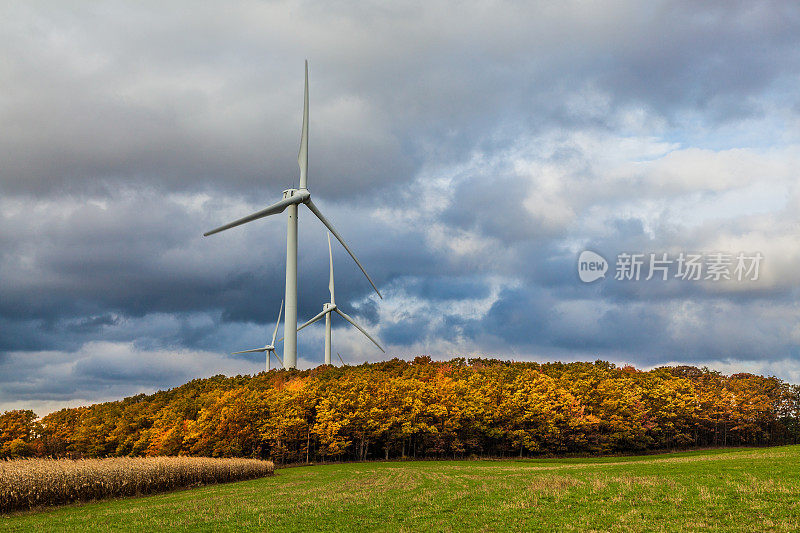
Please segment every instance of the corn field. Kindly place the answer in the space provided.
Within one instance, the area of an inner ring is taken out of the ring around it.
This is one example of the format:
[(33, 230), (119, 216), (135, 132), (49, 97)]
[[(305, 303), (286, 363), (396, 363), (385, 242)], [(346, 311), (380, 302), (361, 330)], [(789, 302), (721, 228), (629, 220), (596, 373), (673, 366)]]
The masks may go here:
[(103, 459), (20, 459), (0, 462), (0, 513), (43, 506), (115, 497), (140, 495), (167, 491), (179, 488), (263, 477), (274, 474), (274, 464), (270, 461), (251, 459), (234, 459), (183, 457), (160, 457), (138, 458), (123, 457)]

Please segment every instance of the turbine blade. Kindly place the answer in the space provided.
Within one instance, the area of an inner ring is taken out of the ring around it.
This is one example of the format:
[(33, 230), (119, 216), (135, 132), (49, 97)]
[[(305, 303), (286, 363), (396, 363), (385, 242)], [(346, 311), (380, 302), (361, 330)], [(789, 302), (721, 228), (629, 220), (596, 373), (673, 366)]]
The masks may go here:
[(335, 305), (334, 275), (333, 270), (332, 252), (330, 237), (330, 232), (328, 232), (329, 261), (330, 267), (329, 290), (331, 297), (331, 303)]
[(374, 339), (359, 325), (350, 317), (339, 309), (338, 307), (333, 310), (336, 312), (346, 320), (362, 332), (368, 338), (384, 353), (385, 351), (378, 342)]
[(298, 158), (298, 162), (300, 169), (299, 189), (307, 189), (308, 151), (308, 140), (309, 100), (308, 77), (308, 64), (306, 59), (305, 64), (305, 79), (304, 104), (302, 128), (300, 148)]
[(345, 365), (345, 364), (340, 354), (338, 353), (340, 352), (337, 352), (337, 356), (338, 356), (342, 364)]
[(299, 192), (292, 196), (281, 200), (264, 209), (242, 218), (228, 224), (224, 225), (205, 233), (204, 236), (209, 236), (214, 234), (243, 224), (251, 221), (271, 215), (281, 213), (290, 205), (302, 203), (310, 196), (308, 192)]
[(343, 246), (348, 253), (353, 259), (366, 277), (373, 288), (380, 298), (383, 298), (376, 286), (366, 271), (347, 244), (345, 242), (341, 236), (332, 225), (319, 210), (309, 197), (305, 202), (305, 203), (309, 208), (337, 239)]
[(299, 331), (307, 326), (312, 324), (320, 319), (326, 314), (330, 312), (330, 310), (323, 310), (323, 311), (302, 325), (297, 328), (297, 331)]
[(277, 333), (280, 322), (283, 306), (283, 301), (282, 299), (279, 314), (276, 324), (272, 339), (271, 345), (274, 346)]
[[(297, 332), (317, 321), (321, 318), (327, 313), (331, 312), (330, 308), (329, 310), (324, 310), (314, 317), (297, 328)], [(281, 342), (285, 337), (281, 337), (275, 342)]]
[(245, 350), (242, 351), (232, 352), (232, 355), (235, 354), (256, 353), (266, 351), (266, 348), (259, 348), (255, 349)]
[(282, 360), (273, 349), (270, 353), (275, 356), (276, 360), (278, 361), (281, 366), (281, 368), (284, 368), (284, 365)]

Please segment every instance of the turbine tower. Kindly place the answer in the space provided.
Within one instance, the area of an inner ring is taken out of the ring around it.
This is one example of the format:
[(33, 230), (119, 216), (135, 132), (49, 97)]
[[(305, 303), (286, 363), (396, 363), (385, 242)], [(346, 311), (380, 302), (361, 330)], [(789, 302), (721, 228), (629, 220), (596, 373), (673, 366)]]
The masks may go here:
[(358, 329), (378, 347), (381, 351), (385, 353), (385, 351), (376, 340), (371, 337), (368, 333), (349, 316), (339, 309), (335, 302), (335, 297), (333, 267), (330, 234), (328, 234), (328, 241), (330, 268), (329, 280), (330, 302), (323, 304), (323, 311), (311, 319), (298, 328), (299, 331), (325, 316), (325, 364), (330, 366), (332, 345), (331, 332), (331, 317), (333, 312), (338, 314)]
[(328, 229), (339, 241), (361, 270), (379, 297), (382, 297), (376, 286), (343, 238), (312, 201), (307, 186), (308, 154), (308, 120), (309, 116), (308, 65), (306, 60), (305, 65), (305, 84), (303, 117), (301, 139), (298, 163), (300, 168), (299, 189), (292, 188), (283, 191), (283, 199), (257, 212), (205, 233), (205, 237), (258, 219), (288, 211), (287, 222), (285, 308), (284, 331), (285, 336), (283, 365), (288, 369), (296, 368), (297, 358), (297, 260), (298, 235), (297, 230), (298, 206), (303, 203)]
[(270, 358), (272, 353), (274, 353), (276, 358), (283, 368), (283, 363), (275, 351), (275, 340), (280, 322), (281, 315), (283, 308), (283, 301), (281, 301), (281, 305), (272, 338), (272, 342), (261, 348), (233, 352), (232, 355), (250, 353), (266, 352), (266, 371), (270, 372)]

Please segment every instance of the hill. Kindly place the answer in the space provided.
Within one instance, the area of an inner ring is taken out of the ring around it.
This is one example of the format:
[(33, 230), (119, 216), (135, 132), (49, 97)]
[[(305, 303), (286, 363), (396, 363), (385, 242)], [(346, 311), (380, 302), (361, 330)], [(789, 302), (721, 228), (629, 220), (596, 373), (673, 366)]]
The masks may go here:
[(321, 366), (307, 371), (273, 371), (252, 376), (216, 377), (195, 380), (175, 389), (52, 413), (39, 421), (31, 411), (12, 411), (0, 416), (0, 453), (7, 457), (31, 455), (84, 457), (178, 455), (270, 458), (280, 463), (408, 457), (454, 458), (477, 456), (527, 456), (543, 454), (600, 454), (710, 446), (795, 444), (800, 436), (800, 388), (773, 377), (739, 374), (728, 376), (710, 370), (691, 367), (664, 367), (645, 372), (600, 361), (592, 363), (519, 363), (482, 359), (436, 362), (425, 356), (409, 362), (400, 360), (346, 367)]

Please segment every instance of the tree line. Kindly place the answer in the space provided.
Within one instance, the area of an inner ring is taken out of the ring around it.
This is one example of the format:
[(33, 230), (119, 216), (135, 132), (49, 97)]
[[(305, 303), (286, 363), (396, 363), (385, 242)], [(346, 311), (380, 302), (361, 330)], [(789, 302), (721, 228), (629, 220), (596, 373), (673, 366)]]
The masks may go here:
[(404, 457), (429, 458), (587, 453), (593, 454), (711, 446), (769, 445), (797, 443), (800, 438), (800, 388), (777, 378), (744, 373), (726, 376), (712, 370), (688, 366), (666, 367), (645, 371), (606, 362), (540, 363), (460, 358), (440, 363), (424, 355), (409, 362), (401, 360), (341, 367), (322, 366), (309, 370), (275, 370), (257, 375), (198, 379), (171, 390), (55, 412), (40, 419), (30, 410), (8, 411), (0, 416), (0, 456), (104, 457), (177, 455), (268, 458), (280, 463), (400, 458)]

